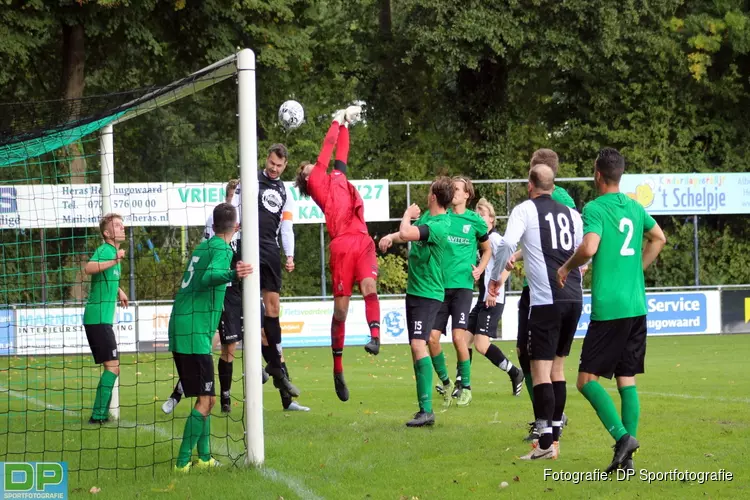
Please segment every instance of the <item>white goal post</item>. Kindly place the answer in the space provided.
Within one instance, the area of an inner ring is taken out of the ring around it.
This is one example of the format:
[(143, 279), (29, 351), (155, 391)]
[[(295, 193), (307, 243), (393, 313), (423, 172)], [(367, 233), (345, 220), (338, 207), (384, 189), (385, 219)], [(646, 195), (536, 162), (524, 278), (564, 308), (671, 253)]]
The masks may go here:
[[(245, 339), (243, 343), (245, 402), (245, 423), (246, 465), (261, 466), (264, 462), (264, 449), (261, 365), (260, 292), (258, 234), (257, 126), (256, 118), (255, 53), (248, 48), (203, 69), (184, 79), (167, 86), (169, 93), (160, 92), (150, 99), (148, 95), (139, 99), (139, 103), (131, 107), (124, 105), (127, 110), (113, 123), (102, 128), (100, 137), (101, 199), (102, 215), (112, 212), (112, 194), (114, 190), (114, 126), (153, 109), (173, 102), (233, 76), (237, 76), (240, 177), (243, 188), (241, 194), (244, 211), (242, 249), (243, 260), (253, 266), (254, 272), (243, 282), (243, 302)], [(110, 413), (115, 419), (120, 417), (119, 376), (112, 393)]]

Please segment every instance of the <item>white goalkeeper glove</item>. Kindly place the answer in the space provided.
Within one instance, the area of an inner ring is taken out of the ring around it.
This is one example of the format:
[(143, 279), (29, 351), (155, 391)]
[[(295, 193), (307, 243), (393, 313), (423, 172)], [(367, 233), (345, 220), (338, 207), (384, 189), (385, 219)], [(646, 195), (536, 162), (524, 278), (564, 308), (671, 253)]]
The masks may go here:
[(338, 122), (341, 126), (345, 125), (346, 110), (342, 109), (335, 111), (332, 122)]
[(347, 124), (354, 125), (359, 122), (362, 118), (362, 107), (357, 105), (352, 105), (347, 108), (345, 112), (345, 117)]

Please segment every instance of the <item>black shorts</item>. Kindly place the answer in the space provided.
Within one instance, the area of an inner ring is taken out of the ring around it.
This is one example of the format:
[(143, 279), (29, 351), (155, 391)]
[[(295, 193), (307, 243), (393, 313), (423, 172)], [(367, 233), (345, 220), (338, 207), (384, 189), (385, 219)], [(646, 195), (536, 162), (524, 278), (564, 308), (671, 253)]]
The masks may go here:
[(212, 355), (208, 354), (184, 354), (173, 352), (173, 357), (180, 381), (182, 385), (184, 395), (188, 397), (205, 396), (215, 396), (214, 379), (214, 368)]
[(433, 327), (436, 316), (442, 304), (442, 301), (407, 294), (405, 299), (406, 319), (409, 341), (417, 339), (428, 341)]
[(117, 360), (119, 359), (115, 334), (112, 325), (108, 324), (96, 324), (92, 325), (86, 324), (84, 327), (88, 341), (94, 360), (95, 364), (102, 364), (103, 362)]
[(498, 325), (501, 319), (504, 308), (504, 303), (498, 303), (492, 307), (487, 307), (484, 302), (478, 301), (470, 313), (469, 318), (468, 326), (467, 330), (476, 335), (484, 335), (493, 338), (498, 338), (497, 333)]
[(528, 334), (528, 323), (530, 303), (530, 290), (528, 286), (524, 286), (518, 304), (518, 320), (517, 343), (517, 349), (519, 356), (527, 356)]
[(644, 372), (646, 350), (647, 326), (646, 315), (605, 321), (591, 321), (583, 343), (579, 368), (579, 372), (589, 373), (610, 379), (614, 376), (619, 377), (631, 377)]
[(242, 298), (241, 293), (232, 289), (236, 287), (228, 287), (226, 292), (223, 309), (218, 327), (221, 345), (230, 345), (239, 342), (243, 340), (243, 319)]
[(281, 258), (279, 248), (267, 248), (261, 245), (259, 258), (260, 270), (260, 282), (261, 290), (272, 292), (280, 293), (282, 281)]
[(454, 289), (445, 289), (445, 298), (435, 320), (432, 330), (439, 330), (442, 334), (446, 334), (448, 319), (452, 318), (452, 329), (467, 329), (473, 296), (473, 290), (453, 288)]
[(530, 360), (554, 360), (555, 356), (563, 357), (569, 355), (572, 343), (582, 311), (582, 302), (560, 302), (555, 304), (535, 306), (531, 306), (528, 322), (528, 336), (526, 350)]

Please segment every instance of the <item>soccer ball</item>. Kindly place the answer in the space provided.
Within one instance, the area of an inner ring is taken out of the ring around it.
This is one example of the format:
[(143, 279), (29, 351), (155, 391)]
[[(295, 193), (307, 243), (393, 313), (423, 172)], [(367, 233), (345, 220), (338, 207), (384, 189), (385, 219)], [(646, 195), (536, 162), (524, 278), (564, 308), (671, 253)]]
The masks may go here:
[(278, 118), (283, 127), (289, 130), (298, 128), (304, 122), (304, 110), (301, 104), (294, 100), (288, 100), (281, 105), (278, 112)]

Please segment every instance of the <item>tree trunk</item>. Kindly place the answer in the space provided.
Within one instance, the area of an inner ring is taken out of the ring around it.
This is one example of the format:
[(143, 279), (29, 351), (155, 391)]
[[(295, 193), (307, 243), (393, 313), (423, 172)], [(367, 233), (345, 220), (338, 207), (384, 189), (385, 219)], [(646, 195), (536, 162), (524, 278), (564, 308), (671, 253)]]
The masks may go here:
[(380, 8), (379, 13), (379, 29), (381, 37), (386, 40), (390, 40), (392, 35), (392, 21), (391, 0), (380, 0), (379, 5)]
[[(62, 95), (65, 100), (64, 107), (69, 121), (79, 119), (81, 99), (84, 93), (85, 81), (85, 34), (84, 27), (81, 23), (72, 25), (63, 25), (63, 62), (61, 83)], [(64, 269), (75, 273), (68, 291), (68, 299), (79, 301), (83, 300), (85, 293), (84, 286), (83, 261), (85, 257), (76, 244), (84, 235), (79, 230), (72, 228), (69, 237), (62, 240), (67, 243), (62, 250), (67, 256), (63, 262)], [(81, 184), (85, 182), (85, 176), (87, 168), (83, 149), (79, 142), (74, 142), (65, 148), (65, 156), (68, 160), (68, 167), (69, 183), (74, 184)]]
[[(68, 117), (72, 121), (78, 118), (80, 113), (80, 100), (83, 96), (85, 84), (84, 70), (85, 66), (85, 49), (84, 45), (85, 37), (83, 24), (70, 25), (63, 25), (63, 62), (61, 87)], [(69, 167), (70, 183), (75, 184), (85, 183), (86, 164), (82, 149), (77, 142), (68, 147), (68, 157), (71, 158)]]

